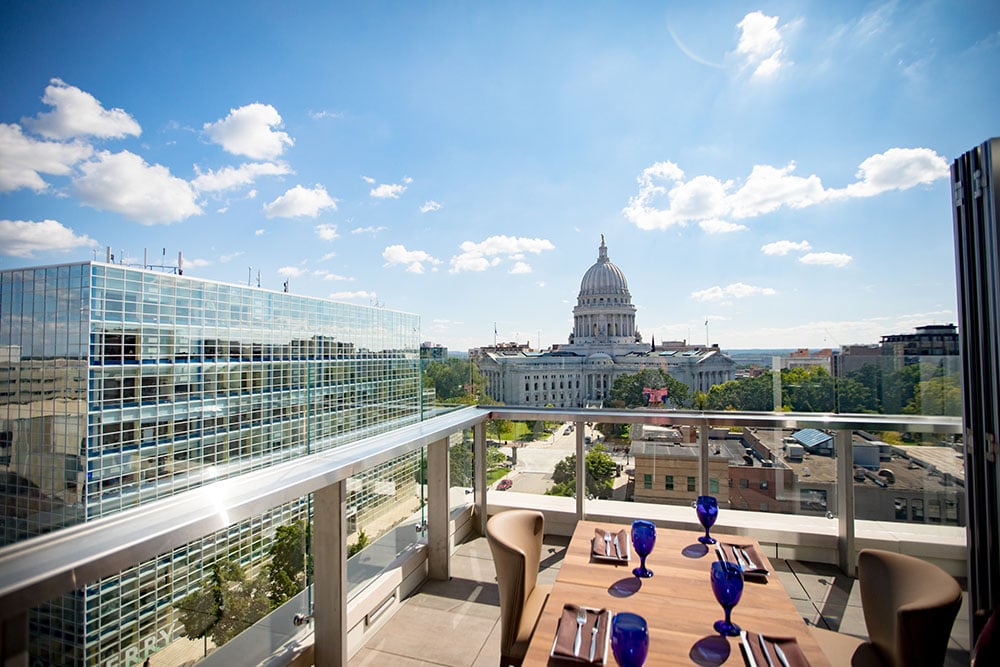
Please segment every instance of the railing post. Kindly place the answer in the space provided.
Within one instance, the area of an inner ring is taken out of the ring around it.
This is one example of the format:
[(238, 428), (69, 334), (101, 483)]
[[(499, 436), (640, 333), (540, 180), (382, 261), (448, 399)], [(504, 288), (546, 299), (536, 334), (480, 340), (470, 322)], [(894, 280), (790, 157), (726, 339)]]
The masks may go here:
[(486, 524), (488, 517), (486, 469), (486, 429), (484, 421), (473, 425), (474, 497), (474, 501), (476, 510), (479, 535), (486, 536)]
[(28, 657), (28, 625), (27, 612), (21, 612), (0, 622), (0, 660), (4, 667), (25, 667), (29, 664)]
[(578, 520), (585, 520), (586, 481), (585, 476), (586, 472), (585, 459), (585, 422), (576, 422), (576, 426), (575, 430), (576, 436), (576, 515)]
[(853, 450), (852, 431), (848, 429), (839, 429), (834, 432), (834, 443), (837, 460), (836, 468), (837, 474), (837, 509), (838, 531), (838, 560), (840, 569), (849, 576), (855, 576), (855, 530), (854, 513)]
[(450, 488), (449, 439), (445, 438), (427, 445), (427, 492), (428, 576), (432, 579), (446, 581), (450, 578)]
[(348, 663), (347, 645), (346, 508), (346, 480), (342, 480), (316, 491), (314, 495), (314, 526), (313, 530), (314, 582), (314, 661), (316, 665), (342, 667)]
[(709, 437), (711, 428), (708, 424), (704, 424), (699, 427), (699, 495), (709, 495)]

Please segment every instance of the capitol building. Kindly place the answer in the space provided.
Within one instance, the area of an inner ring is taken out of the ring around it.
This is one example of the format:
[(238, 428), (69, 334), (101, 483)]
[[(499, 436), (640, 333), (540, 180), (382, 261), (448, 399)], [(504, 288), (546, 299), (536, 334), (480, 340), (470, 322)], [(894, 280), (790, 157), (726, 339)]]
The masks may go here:
[(516, 345), (482, 349), (475, 357), (490, 396), (507, 405), (581, 407), (601, 405), (608, 396), (617, 377), (659, 367), (694, 391), (707, 392), (711, 386), (734, 380), (736, 363), (715, 346), (694, 346), (683, 343), (669, 343), (658, 346), (643, 341), (635, 320), (636, 307), (632, 303), (625, 275), (621, 269), (609, 260), (603, 234), (597, 260), (583, 275), (574, 316), (574, 327), (567, 343), (542, 352), (533, 352)]

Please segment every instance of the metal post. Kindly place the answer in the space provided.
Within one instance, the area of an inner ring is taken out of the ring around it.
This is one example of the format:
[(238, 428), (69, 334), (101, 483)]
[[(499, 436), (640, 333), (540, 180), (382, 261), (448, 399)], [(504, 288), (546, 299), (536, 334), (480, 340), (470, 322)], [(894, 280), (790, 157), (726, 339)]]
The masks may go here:
[(836, 466), (837, 476), (838, 559), (839, 567), (848, 576), (855, 576), (856, 559), (855, 546), (853, 455), (852, 430), (841, 429), (834, 432), (834, 443), (837, 460)]
[(585, 520), (586, 481), (585, 450), (584, 442), (585, 432), (586, 425), (585, 422), (575, 422), (576, 426), (575, 430), (576, 434), (576, 515), (578, 520)]
[(346, 505), (346, 481), (342, 480), (314, 492), (314, 535), (313, 544), (314, 566), (314, 661), (316, 665), (326, 665), (341, 667), (348, 664), (347, 646)]
[(709, 436), (711, 428), (707, 423), (699, 427), (699, 483), (700, 495), (709, 495)]
[(474, 505), (478, 514), (477, 520), (479, 535), (486, 536), (486, 524), (488, 517), (486, 470), (486, 429), (484, 421), (473, 426), (474, 496)]
[(450, 578), (450, 474), (448, 437), (429, 444), (427, 448), (427, 494), (428, 576), (432, 579), (446, 581)]

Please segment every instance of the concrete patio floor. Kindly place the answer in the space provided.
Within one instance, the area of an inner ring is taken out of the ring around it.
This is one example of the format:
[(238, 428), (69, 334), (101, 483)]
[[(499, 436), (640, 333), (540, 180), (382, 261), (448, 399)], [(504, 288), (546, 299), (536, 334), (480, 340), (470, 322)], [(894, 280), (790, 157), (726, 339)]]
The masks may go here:
[[(458, 546), (451, 562), (451, 581), (427, 581), (367, 643), (350, 662), (351, 667), (394, 665), (403, 666), (496, 667), (499, 661), (499, 599), (492, 558), (485, 538), (477, 538)], [(862, 637), (866, 635), (857, 580), (844, 575), (835, 566), (791, 560), (772, 560), (775, 571), (806, 623)], [(945, 666), (969, 665), (967, 595), (963, 595), (963, 603), (953, 629)], [(565, 537), (545, 536), (539, 583), (553, 583), (558, 573), (569, 540)]]

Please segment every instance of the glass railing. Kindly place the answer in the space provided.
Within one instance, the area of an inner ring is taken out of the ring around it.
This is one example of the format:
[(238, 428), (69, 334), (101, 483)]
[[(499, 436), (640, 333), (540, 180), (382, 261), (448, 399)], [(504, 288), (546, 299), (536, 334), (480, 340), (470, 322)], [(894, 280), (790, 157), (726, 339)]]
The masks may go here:
[[(657, 515), (656, 506), (684, 508), (684, 516), (694, 525), (693, 499), (703, 493), (718, 496), (722, 509), (776, 517), (789, 516), (856, 518), (835, 531), (839, 540), (851, 539), (862, 522), (963, 527), (965, 501), (960, 452), (954, 448), (961, 420), (946, 416), (625, 409), (586, 410), (495, 407), (456, 410), (346, 445), (203, 486), (162, 501), (0, 550), (0, 607), (8, 621), (27, 609), (34, 657), (43, 661), (61, 655), (101, 655), (101, 665), (143, 660), (147, 655), (195, 657), (228, 651), (278, 653), (313, 629), (318, 586), (342, 585), (345, 605), (360, 605), (380, 579), (409, 558), (441, 558), (429, 543), (433, 498), (446, 498), (448, 517), (475, 507), (475, 515), (484, 518), (490, 505), (535, 507), (579, 518), (589, 513), (627, 517)], [(313, 579), (315, 537), (333, 517), (316, 510), (312, 493), (342, 483), (345, 505), (343, 547), (346, 575), (341, 583)], [(429, 449), (444, 440), (448, 452), (449, 484), (443, 495), (433, 489)], [(64, 630), (83, 618), (90, 619), (82, 636)], [(582, 452), (584, 477), (578, 482), (576, 458)], [(487, 481), (488, 490), (474, 488), (477, 474)], [(496, 489), (501, 479), (513, 480), (508, 491)], [(316, 642), (324, 641), (324, 631), (316, 624)], [(373, 617), (378, 610), (364, 609), (359, 617)]]

